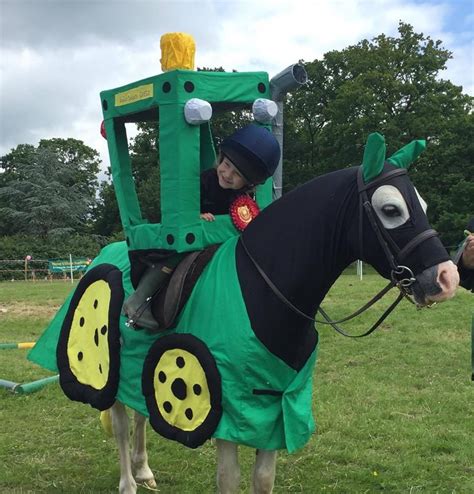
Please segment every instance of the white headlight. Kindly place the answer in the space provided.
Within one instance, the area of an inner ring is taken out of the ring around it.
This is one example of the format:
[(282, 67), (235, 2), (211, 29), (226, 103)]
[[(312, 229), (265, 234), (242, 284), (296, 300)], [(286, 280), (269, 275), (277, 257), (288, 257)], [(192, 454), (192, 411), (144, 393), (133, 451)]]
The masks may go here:
[(210, 120), (212, 116), (212, 107), (209, 102), (196, 98), (192, 98), (186, 102), (184, 109), (185, 118), (188, 124), (193, 125), (199, 125), (206, 122)]
[(263, 124), (267, 124), (272, 122), (273, 118), (277, 115), (278, 111), (277, 104), (273, 101), (268, 99), (260, 98), (254, 101), (252, 108), (252, 110), (255, 120)]

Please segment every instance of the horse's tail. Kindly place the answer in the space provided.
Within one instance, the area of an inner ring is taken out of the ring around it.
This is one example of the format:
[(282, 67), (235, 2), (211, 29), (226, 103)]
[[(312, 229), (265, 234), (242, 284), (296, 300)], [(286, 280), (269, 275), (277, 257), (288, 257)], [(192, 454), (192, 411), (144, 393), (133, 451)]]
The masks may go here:
[(112, 423), (111, 412), (110, 408), (100, 412), (100, 420), (103, 428), (105, 432), (108, 437), (113, 437), (113, 432)]

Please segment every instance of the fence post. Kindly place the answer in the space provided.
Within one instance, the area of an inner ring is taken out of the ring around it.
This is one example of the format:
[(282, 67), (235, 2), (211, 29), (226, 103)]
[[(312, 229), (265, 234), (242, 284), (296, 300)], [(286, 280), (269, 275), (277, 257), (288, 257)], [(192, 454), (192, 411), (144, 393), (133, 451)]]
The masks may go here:
[(70, 259), (70, 272), (71, 280), (71, 284), (73, 284), (73, 271), (72, 258), (72, 254), (69, 255)]
[(25, 280), (26, 282), (28, 278), (27, 273), (28, 265), (28, 261), (31, 260), (31, 256), (29, 255), (28, 254), (25, 258), (24, 270), (24, 274)]
[(357, 260), (357, 275), (358, 275), (360, 280), (362, 281), (363, 277), (363, 262), (361, 260)]

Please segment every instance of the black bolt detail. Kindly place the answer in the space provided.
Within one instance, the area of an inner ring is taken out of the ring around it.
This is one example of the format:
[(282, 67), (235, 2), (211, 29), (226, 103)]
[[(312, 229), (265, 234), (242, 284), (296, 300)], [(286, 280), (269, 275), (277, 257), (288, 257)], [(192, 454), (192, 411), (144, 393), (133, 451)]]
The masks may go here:
[(171, 386), (171, 389), (175, 397), (180, 400), (184, 400), (186, 398), (187, 394), (187, 390), (186, 385), (183, 379), (179, 378), (178, 378), (173, 381), (173, 382)]
[(102, 106), (105, 111), (107, 111), (108, 107), (108, 102), (104, 99), (102, 102)]
[(168, 244), (171, 245), (174, 243), (174, 236), (170, 234), (168, 234), (166, 238)]
[(162, 86), (162, 89), (164, 93), (166, 93), (170, 92), (171, 88), (171, 86), (170, 82), (164, 82)]
[(264, 83), (259, 83), (258, 86), (258, 91), (261, 93), (265, 93), (266, 89), (266, 87)]
[(186, 81), (184, 84), (184, 88), (186, 92), (190, 93), (194, 91), (194, 84), (190, 81)]
[(195, 235), (192, 233), (188, 233), (185, 238), (187, 243), (190, 244), (194, 243), (195, 239)]

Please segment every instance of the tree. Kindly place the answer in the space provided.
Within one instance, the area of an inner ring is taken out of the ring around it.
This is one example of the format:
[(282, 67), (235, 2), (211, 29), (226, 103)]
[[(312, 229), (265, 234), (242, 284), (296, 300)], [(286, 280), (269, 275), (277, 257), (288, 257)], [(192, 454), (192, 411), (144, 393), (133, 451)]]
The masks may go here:
[(0, 234), (7, 235), (21, 233), (45, 236), (50, 233), (73, 232), (83, 232), (89, 222), (95, 200), (96, 176), (99, 164), (96, 151), (73, 139), (55, 139), (51, 140), (42, 140), (37, 148), (30, 145), (20, 145), (0, 160), (0, 168), (4, 170), (0, 175), (1, 179), (0, 198)]
[[(137, 124), (138, 133), (129, 144), (129, 151), (133, 178), (143, 218), (153, 223), (158, 223), (160, 219), (160, 195), (159, 152), (157, 133), (158, 122), (143, 122)], [(107, 236), (121, 232), (122, 228), (112, 177), (111, 169), (109, 167), (107, 174), (109, 180), (101, 183), (95, 215), (94, 232)]]
[(474, 188), (474, 165), (472, 160), (474, 155), (474, 116), (472, 112), (455, 118), (450, 119), (436, 140), (432, 139), (426, 151), (415, 164), (410, 176), (420, 189), (429, 206), (428, 213), (431, 221), (441, 233), (442, 239), (446, 245), (454, 248), (460, 240), (461, 234), (468, 221), (474, 214), (473, 206)]
[[(118, 206), (112, 181), (104, 181), (100, 183), (99, 194), (93, 214), (93, 232), (102, 236), (109, 237), (122, 231), (122, 227), (119, 214)], [(111, 177), (110, 167), (107, 173), (108, 177)]]
[[(289, 95), (285, 115), (286, 119), (285, 142), (286, 154), (284, 182), (293, 186), (305, 180), (308, 175), (316, 175), (340, 168), (359, 164), (362, 159), (364, 144), (369, 133), (377, 131), (385, 135), (388, 155), (414, 139), (427, 139), (428, 150), (414, 167), (416, 171), (413, 175), (415, 182), (435, 205), (429, 208), (431, 221), (448, 236), (450, 210), (455, 216), (463, 206), (455, 200), (460, 192), (467, 193), (458, 181), (474, 176), (472, 166), (465, 156), (469, 146), (469, 133), (463, 126), (471, 118), (472, 98), (462, 93), (462, 88), (438, 77), (452, 54), (442, 47), (442, 43), (420, 33), (415, 33), (410, 25), (400, 22), (398, 30), (399, 36), (395, 38), (381, 34), (370, 41), (364, 40), (341, 51), (332, 51), (324, 55), (323, 59), (304, 64), (311, 82)], [(458, 157), (459, 165), (452, 162), (454, 156)], [(443, 189), (438, 180), (443, 176)]]
[(72, 171), (72, 177), (78, 186), (92, 198), (96, 195), (98, 184), (97, 176), (99, 171), (101, 162), (98, 152), (92, 148), (86, 145), (82, 141), (71, 138), (63, 139), (59, 138), (47, 139), (40, 140), (39, 148), (49, 149), (57, 156), (61, 163), (69, 167)]
[(306, 67), (310, 80), (308, 84), (291, 95), (288, 102), (287, 116), (294, 121), (291, 129), (302, 152), (297, 158), (321, 172), (360, 162), (367, 133), (378, 131), (386, 136), (389, 153), (415, 138), (435, 139), (450, 119), (469, 111), (470, 98), (462, 93), (462, 88), (455, 86), (451, 82), (437, 79), (439, 72), (446, 68), (446, 63), (452, 54), (441, 47), (441, 41), (433, 41), (430, 37), (415, 33), (410, 25), (400, 22), (398, 38), (387, 37), (383, 34), (370, 41), (364, 40), (341, 51), (333, 51), (325, 54), (323, 60), (307, 63)]

